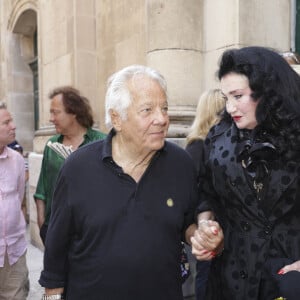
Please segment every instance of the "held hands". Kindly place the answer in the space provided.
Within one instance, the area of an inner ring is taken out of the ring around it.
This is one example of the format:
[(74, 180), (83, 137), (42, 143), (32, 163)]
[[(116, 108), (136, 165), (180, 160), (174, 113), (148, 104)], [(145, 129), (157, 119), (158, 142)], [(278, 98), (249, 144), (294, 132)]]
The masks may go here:
[(211, 260), (222, 252), (223, 248), (223, 242), (224, 238), (222, 229), (218, 222), (210, 220), (200, 220), (198, 224), (198, 228), (195, 232), (193, 237), (191, 237), (192, 248), (192, 252), (198, 260)]
[(297, 261), (289, 265), (287, 265), (280, 269), (277, 273), (277, 274), (282, 275), (287, 273), (288, 272), (292, 271), (296, 271), (300, 272), (300, 260)]

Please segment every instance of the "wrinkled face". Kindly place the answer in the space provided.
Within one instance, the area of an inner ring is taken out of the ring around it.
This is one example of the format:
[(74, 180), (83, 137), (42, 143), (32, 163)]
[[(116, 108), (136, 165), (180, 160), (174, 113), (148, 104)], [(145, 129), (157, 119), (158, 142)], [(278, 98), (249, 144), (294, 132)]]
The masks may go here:
[(63, 104), (62, 95), (58, 94), (51, 99), (50, 112), (50, 120), (54, 125), (57, 133), (64, 135), (66, 135), (67, 134), (69, 129), (72, 128), (73, 125), (76, 121), (77, 123), (76, 116), (73, 114), (66, 113), (65, 108)]
[(231, 72), (222, 77), (221, 82), (221, 89), (226, 101), (226, 110), (231, 116), (236, 125), (240, 129), (254, 129), (257, 124), (255, 113), (259, 101), (256, 101), (251, 97), (252, 91), (249, 86), (249, 82), (247, 77), (243, 75)]
[(7, 110), (8, 109), (0, 109), (0, 144), (1, 148), (5, 146), (10, 143), (12, 143), (15, 139), (15, 131), (16, 127), (13, 122), (12, 118), (10, 114)]
[(132, 97), (132, 101), (127, 110), (127, 116), (126, 120), (122, 120), (120, 116), (112, 117), (113, 121), (114, 127), (123, 139), (125, 141), (134, 147), (135, 151), (140, 152), (147, 152), (159, 150), (163, 147), (169, 124), (168, 109), (167, 96), (163, 90), (157, 82), (144, 76), (139, 76), (128, 83)]

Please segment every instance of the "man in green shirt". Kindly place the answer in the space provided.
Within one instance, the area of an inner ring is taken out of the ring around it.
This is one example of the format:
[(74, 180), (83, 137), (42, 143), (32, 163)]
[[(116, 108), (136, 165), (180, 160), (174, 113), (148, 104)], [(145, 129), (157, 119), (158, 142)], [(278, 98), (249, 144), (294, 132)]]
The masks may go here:
[(50, 113), (50, 121), (54, 124), (57, 134), (51, 137), (45, 146), (40, 174), (36, 190), (34, 196), (37, 208), (37, 219), (41, 238), (44, 244), (46, 236), (51, 210), (51, 204), (55, 183), (60, 169), (68, 155), (79, 147), (94, 141), (105, 138), (105, 134), (99, 131), (92, 129), (94, 122), (90, 105), (88, 99), (82, 96), (79, 91), (71, 87), (59, 87), (52, 91), (49, 96), (51, 100)]

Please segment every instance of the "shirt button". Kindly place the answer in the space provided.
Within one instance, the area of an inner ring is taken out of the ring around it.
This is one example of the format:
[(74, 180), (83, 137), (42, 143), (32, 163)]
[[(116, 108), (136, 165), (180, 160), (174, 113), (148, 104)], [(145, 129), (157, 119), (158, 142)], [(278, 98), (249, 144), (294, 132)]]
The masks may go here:
[(264, 231), (266, 235), (270, 235), (272, 233), (272, 229), (271, 226), (268, 225), (266, 226)]
[(246, 279), (248, 276), (247, 272), (243, 270), (240, 272), (240, 275), (242, 279)]
[(242, 224), (242, 229), (245, 231), (249, 231), (250, 229), (250, 224), (247, 222), (242, 222), (241, 226)]

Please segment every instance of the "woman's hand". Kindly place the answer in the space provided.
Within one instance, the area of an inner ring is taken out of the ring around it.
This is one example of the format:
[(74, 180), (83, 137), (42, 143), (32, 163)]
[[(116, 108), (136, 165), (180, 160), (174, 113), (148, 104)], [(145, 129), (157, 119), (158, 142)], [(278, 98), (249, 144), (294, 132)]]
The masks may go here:
[(279, 275), (285, 274), (291, 271), (296, 271), (300, 272), (300, 260), (297, 261), (289, 265), (287, 265), (280, 269), (278, 272)]
[(198, 228), (191, 239), (192, 247), (192, 252), (198, 260), (210, 260), (222, 252), (223, 248), (223, 242), (224, 238), (222, 229), (218, 222), (210, 220), (200, 220), (198, 224)]

